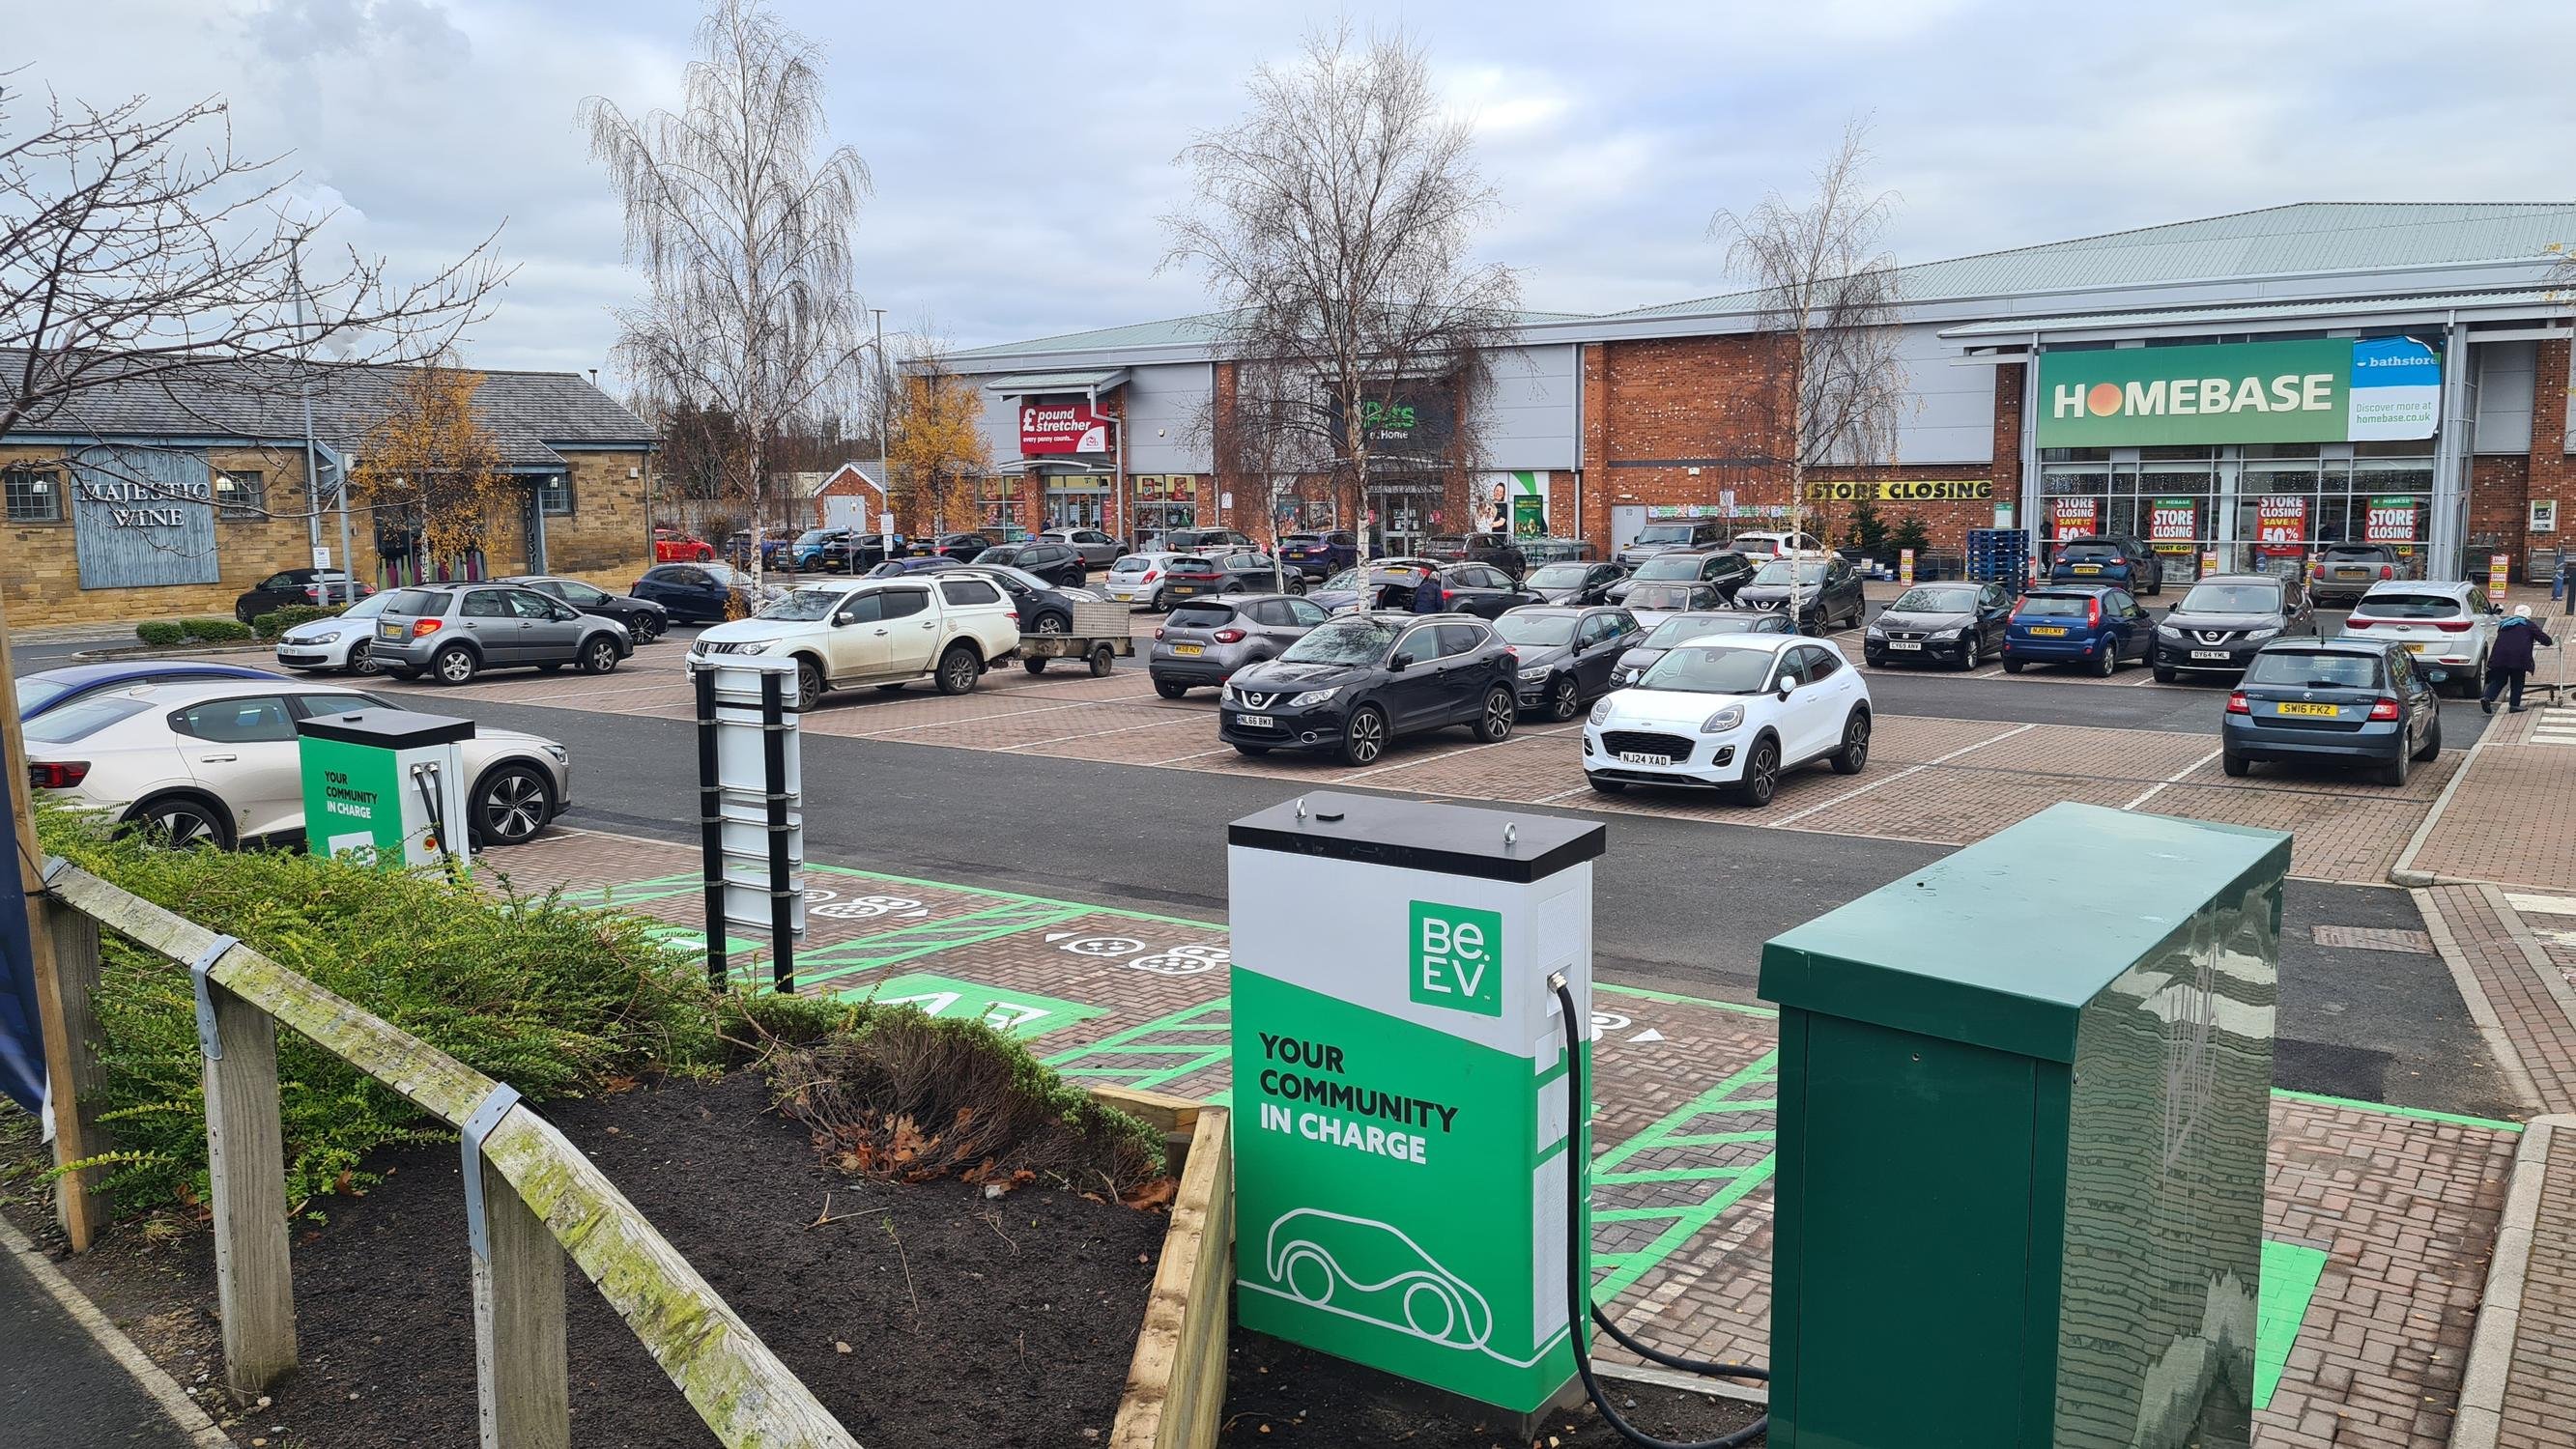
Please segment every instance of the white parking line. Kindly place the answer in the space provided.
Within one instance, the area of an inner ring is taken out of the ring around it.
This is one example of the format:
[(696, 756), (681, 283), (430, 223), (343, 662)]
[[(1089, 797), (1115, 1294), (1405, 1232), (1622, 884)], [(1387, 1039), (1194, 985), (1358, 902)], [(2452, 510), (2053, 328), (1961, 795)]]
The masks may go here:
[(1770, 823), (1786, 826), (1924, 770), (1940, 765), (1987, 746), (2039, 728), (2038, 723), (2026, 723), (1888, 776), (1883, 777)]
[(1154, 721), (1138, 725), (1105, 730), (1091, 730), (999, 747), (998, 753), (1029, 749), (1045, 745), (1073, 740), (1095, 738), (1142, 730), (1198, 725), (1204, 722), (1188, 718), (1180, 718)]
[(1232, 745), (1225, 745), (1212, 749), (1198, 751), (1148, 763), (1155, 766), (1166, 766), (1233, 752)]
[(1136, 702), (1156, 697), (1151, 694), (1069, 702), (1064, 704), (973, 717), (969, 719), (927, 721), (854, 734), (851, 738), (869, 738), (947, 726), (986, 722), (1097, 705)]
[(2136, 810), (2169, 787), (2223, 754), (2223, 747), (2211, 751), (2125, 803), (2120, 808), (2124, 810)]

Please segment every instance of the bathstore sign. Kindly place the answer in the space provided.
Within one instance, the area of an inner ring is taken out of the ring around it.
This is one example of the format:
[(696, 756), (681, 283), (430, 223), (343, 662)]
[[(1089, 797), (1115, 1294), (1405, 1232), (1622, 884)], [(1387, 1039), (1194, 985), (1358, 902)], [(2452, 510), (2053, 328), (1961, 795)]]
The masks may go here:
[(2079, 447), (2413, 440), (2433, 437), (2439, 421), (2441, 358), (2437, 348), (2409, 336), (2044, 353), (2041, 357), (2036, 440), (2041, 447)]

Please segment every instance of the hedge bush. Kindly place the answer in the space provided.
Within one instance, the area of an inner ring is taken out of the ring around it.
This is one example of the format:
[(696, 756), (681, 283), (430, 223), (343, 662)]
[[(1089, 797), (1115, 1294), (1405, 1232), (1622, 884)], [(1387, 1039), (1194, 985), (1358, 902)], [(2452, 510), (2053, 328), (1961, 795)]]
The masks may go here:
[(211, 643), (239, 642), (251, 640), (255, 635), (251, 627), (230, 619), (211, 617), (199, 617), (179, 620), (179, 627), (189, 639)]
[(288, 630), (304, 624), (338, 616), (346, 610), (347, 604), (326, 605), (292, 605), (256, 615), (252, 621), (251, 629), (261, 640), (274, 640)]
[(186, 632), (179, 623), (167, 621), (149, 621), (137, 624), (136, 635), (142, 644), (155, 647), (170, 647), (179, 645), (186, 641)]

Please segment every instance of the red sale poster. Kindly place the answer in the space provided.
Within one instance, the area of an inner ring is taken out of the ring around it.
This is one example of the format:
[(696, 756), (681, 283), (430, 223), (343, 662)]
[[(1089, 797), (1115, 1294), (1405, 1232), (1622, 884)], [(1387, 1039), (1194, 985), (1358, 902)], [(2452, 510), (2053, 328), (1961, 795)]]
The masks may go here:
[(2266, 496), (2258, 499), (2256, 514), (2258, 551), (2267, 556), (2294, 556), (2303, 552), (2307, 529), (2308, 498), (2301, 496)]
[(2051, 500), (2051, 511), (2054, 527), (2054, 537), (2063, 539), (2095, 533), (2099, 522), (2101, 499), (2089, 497), (2062, 497)]

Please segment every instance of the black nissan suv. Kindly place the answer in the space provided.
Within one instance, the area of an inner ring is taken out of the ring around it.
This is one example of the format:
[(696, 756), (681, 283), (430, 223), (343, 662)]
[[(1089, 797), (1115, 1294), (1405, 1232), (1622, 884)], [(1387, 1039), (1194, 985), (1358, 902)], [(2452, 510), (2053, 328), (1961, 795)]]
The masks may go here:
[(1278, 750), (1334, 751), (1353, 766), (1373, 763), (1400, 735), (1465, 724), (1480, 742), (1495, 743), (1510, 737), (1517, 713), (1515, 655), (1485, 620), (1459, 614), (1405, 615), (1359, 613), (1326, 620), (1290, 646), (1276, 659), (1236, 671), (1220, 697), (1220, 739), (1250, 757)]

